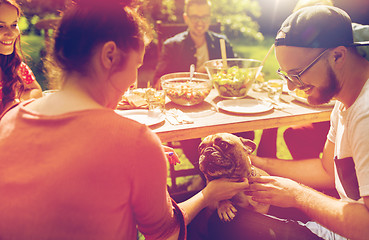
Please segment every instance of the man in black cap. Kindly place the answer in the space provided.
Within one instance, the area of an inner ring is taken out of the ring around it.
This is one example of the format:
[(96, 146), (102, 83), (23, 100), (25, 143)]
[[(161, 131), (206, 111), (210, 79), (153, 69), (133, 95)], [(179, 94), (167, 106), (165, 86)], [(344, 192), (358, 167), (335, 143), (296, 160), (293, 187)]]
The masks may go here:
[[(254, 155), (252, 159), (254, 165), (263, 169), (273, 176), (267, 177), (256, 177), (250, 180), (250, 193), (255, 201), (265, 203), (284, 208), (290, 207), (299, 209), (309, 217), (310, 221), (306, 222), (283, 220), (247, 211), (238, 211), (235, 220), (222, 224), (214, 217), (210, 223), (210, 231), (211, 239), (354, 239), (368, 239), (369, 233), (369, 83), (369, 62), (357, 52), (356, 46), (369, 45), (369, 42), (358, 43), (353, 41), (351, 19), (344, 11), (335, 7), (323, 6), (305, 7), (290, 15), (282, 25), (276, 37), (276, 56), (280, 66), (278, 72), (287, 82), (290, 90), (298, 88), (307, 92), (309, 104), (322, 104), (336, 98), (336, 103), (331, 115), (331, 125), (321, 159), (313, 159), (294, 161), (261, 158)], [(334, 187), (338, 190), (341, 199), (336, 199), (314, 190)]]

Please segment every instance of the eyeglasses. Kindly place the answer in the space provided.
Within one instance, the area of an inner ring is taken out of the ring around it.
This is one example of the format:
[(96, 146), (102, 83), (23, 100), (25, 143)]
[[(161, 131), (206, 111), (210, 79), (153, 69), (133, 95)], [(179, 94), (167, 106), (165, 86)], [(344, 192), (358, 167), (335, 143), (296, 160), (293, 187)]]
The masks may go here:
[(297, 74), (293, 75), (289, 75), (284, 71), (283, 71), (279, 68), (277, 71), (277, 72), (280, 76), (296, 86), (297, 88), (302, 89), (306, 88), (306, 85), (301, 81), (301, 77), (303, 73), (304, 73), (316, 63), (318, 62), (320, 58), (325, 54), (328, 49), (325, 49), (322, 53), (315, 58), (311, 63), (300, 72)]
[(188, 16), (191, 21), (194, 22), (200, 22), (198, 21), (209, 22), (210, 20), (210, 15), (201, 16), (195, 15), (190, 15)]

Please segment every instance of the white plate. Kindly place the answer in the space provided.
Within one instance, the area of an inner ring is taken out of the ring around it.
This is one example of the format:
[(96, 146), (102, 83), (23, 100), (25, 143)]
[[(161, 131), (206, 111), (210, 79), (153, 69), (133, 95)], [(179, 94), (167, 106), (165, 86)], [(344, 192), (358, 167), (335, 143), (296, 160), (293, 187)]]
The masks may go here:
[(273, 108), (272, 104), (263, 102), (255, 99), (237, 99), (233, 100), (224, 100), (217, 103), (218, 108), (219, 108), (226, 111), (236, 113), (260, 113), (268, 111), (272, 109)]
[(145, 125), (150, 126), (163, 122), (165, 119), (165, 115), (159, 112), (146, 110), (144, 109), (135, 109), (133, 110), (115, 110), (116, 113), (120, 115), (134, 120)]
[[(309, 103), (306, 98), (298, 96), (297, 96), (295, 92), (291, 91), (289, 91), (288, 94), (293, 97), (298, 101), (309, 105), (312, 106), (316, 106), (314, 105), (309, 104)], [(327, 103), (320, 105), (316, 105), (319, 106), (334, 106), (336, 101), (334, 100), (332, 100), (328, 103)]]

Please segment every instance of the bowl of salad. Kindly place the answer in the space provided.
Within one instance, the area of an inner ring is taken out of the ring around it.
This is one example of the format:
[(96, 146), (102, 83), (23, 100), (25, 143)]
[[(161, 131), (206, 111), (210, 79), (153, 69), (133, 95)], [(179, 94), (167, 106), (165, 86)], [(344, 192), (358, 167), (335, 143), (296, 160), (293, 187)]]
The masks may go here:
[(177, 104), (184, 106), (190, 106), (198, 104), (204, 101), (204, 100), (209, 94), (212, 88), (212, 82), (209, 78), (208, 74), (199, 73), (195, 72), (191, 79), (190, 72), (181, 72), (175, 73), (167, 74), (161, 77), (161, 85), (167, 97), (172, 101)]
[(219, 59), (207, 61), (205, 64), (205, 67), (211, 80), (216, 90), (217, 89), (219, 96), (229, 99), (235, 99), (242, 98), (246, 96), (256, 78), (260, 75), (262, 68), (261, 61), (256, 60), (252, 59), (233, 58), (231, 59)]

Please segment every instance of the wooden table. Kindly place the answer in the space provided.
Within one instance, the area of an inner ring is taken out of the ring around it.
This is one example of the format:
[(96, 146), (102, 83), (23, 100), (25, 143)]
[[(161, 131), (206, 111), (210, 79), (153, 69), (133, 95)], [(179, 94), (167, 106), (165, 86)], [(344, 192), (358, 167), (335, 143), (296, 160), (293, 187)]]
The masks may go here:
[[(153, 126), (152, 129), (160, 138), (162, 142), (168, 142), (205, 137), (205, 136), (219, 132), (227, 132), (232, 133), (243, 132), (252, 130), (263, 129), (302, 124), (317, 122), (328, 121), (330, 117), (332, 106), (328, 107), (315, 107), (296, 101), (291, 95), (283, 94), (282, 98), (288, 103), (283, 103), (284, 108), (280, 110), (274, 109), (267, 112), (255, 114), (237, 114), (224, 111), (217, 108), (216, 104), (223, 99), (219, 97), (214, 88), (204, 102), (198, 105), (189, 107), (185, 107), (177, 105), (172, 102), (166, 103), (166, 109), (177, 108), (181, 110), (190, 116), (194, 120), (194, 124), (172, 125), (166, 121), (158, 126)], [(251, 90), (248, 98), (261, 98), (266, 97), (266, 92), (255, 92)]]
[[(238, 114), (224, 111), (216, 107), (218, 102), (224, 100), (218, 96), (217, 92), (213, 89), (204, 102), (198, 105), (189, 107), (185, 107), (177, 105), (169, 101), (166, 105), (166, 110), (176, 108), (181, 110), (191, 117), (195, 122), (191, 124), (175, 125), (171, 125), (167, 120), (160, 124), (152, 126), (153, 131), (157, 133), (163, 143), (204, 137), (219, 132), (227, 132), (231, 133), (244, 132), (253, 130), (264, 129), (302, 124), (325, 121), (329, 121), (332, 108), (332, 106), (318, 107), (314, 107), (304, 103), (295, 100), (295, 98), (285, 93), (280, 97), (286, 101), (278, 104), (283, 104), (282, 109), (278, 110), (274, 108), (266, 112), (255, 114)], [(188, 169), (175, 169), (174, 165), (169, 165), (170, 175), (172, 184), (171, 189), (171, 196), (178, 196), (181, 202), (189, 196), (187, 191), (181, 192), (178, 189), (176, 178), (186, 176), (194, 175), (198, 174), (198, 170), (194, 168)], [(256, 99), (267, 98), (267, 92), (255, 92), (251, 90), (248, 97), (249, 99), (256, 98)], [(194, 194), (194, 192), (189, 193)]]

